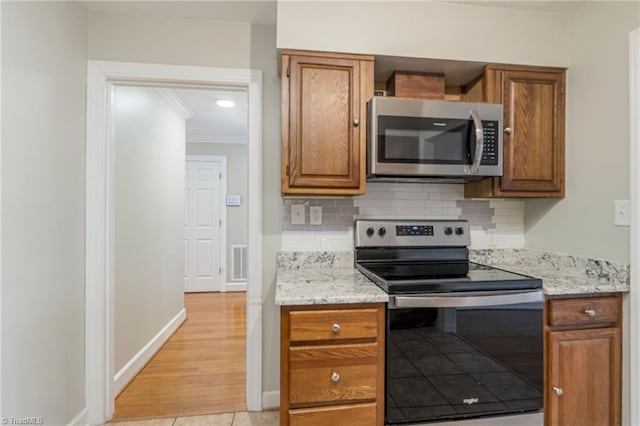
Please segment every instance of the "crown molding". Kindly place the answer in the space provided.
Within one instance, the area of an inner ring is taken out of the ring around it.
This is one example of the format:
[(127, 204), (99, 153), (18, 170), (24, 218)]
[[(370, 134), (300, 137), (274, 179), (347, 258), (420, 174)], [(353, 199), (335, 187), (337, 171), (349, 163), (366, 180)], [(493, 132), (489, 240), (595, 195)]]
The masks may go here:
[(247, 144), (247, 138), (244, 136), (221, 136), (213, 134), (205, 133), (194, 133), (186, 132), (186, 143), (196, 143), (219, 144)]
[(162, 98), (184, 119), (186, 120), (194, 116), (195, 112), (190, 109), (184, 102), (175, 90), (167, 88), (157, 88), (155, 89)]

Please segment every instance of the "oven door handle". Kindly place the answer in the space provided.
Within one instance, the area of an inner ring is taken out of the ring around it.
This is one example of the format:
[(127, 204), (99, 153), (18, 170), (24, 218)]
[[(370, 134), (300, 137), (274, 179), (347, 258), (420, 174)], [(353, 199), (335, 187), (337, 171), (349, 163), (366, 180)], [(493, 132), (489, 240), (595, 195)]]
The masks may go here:
[(412, 308), (434, 308), (494, 306), (541, 302), (544, 301), (544, 294), (542, 290), (531, 291), (501, 294), (498, 292), (488, 292), (484, 295), (475, 294), (473, 295), (453, 295), (449, 293), (443, 294), (433, 294), (426, 296), (394, 296), (390, 297), (389, 304), (389, 309)]

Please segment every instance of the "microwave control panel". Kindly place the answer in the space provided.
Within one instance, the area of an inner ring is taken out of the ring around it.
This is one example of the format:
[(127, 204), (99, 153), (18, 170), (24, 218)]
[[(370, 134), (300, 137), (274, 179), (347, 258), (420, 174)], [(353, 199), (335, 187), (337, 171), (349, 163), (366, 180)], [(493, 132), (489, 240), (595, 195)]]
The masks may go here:
[(484, 148), (481, 165), (497, 165), (500, 153), (498, 151), (498, 121), (483, 121)]

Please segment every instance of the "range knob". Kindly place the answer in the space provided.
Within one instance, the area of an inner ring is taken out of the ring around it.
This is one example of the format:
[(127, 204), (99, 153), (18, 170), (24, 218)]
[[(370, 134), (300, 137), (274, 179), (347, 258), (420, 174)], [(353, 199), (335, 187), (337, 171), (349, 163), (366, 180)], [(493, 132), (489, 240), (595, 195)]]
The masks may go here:
[(447, 235), (452, 235), (453, 231), (452, 227), (446, 227), (444, 230), (444, 234)]
[(374, 235), (374, 231), (375, 232), (373, 227), (369, 227), (366, 231), (366, 233), (368, 237), (372, 237)]
[(455, 231), (456, 235), (463, 235), (464, 233), (464, 229), (461, 227), (456, 227)]
[(378, 235), (383, 238), (386, 233), (386, 229), (383, 227), (382, 227), (378, 229)]

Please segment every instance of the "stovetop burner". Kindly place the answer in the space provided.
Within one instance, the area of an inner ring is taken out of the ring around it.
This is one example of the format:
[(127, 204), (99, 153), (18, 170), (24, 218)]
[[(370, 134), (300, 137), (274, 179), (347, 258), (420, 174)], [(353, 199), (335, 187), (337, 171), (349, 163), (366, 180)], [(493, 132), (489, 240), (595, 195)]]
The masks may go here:
[(422, 220), (416, 221), (358, 220), (356, 224), (356, 267), (364, 274), (389, 294), (409, 294), (451, 292), (538, 289), (542, 287), (542, 280), (469, 261), (467, 247), (470, 243), (468, 223), (462, 220), (442, 221), (433, 220), (429, 221)]

